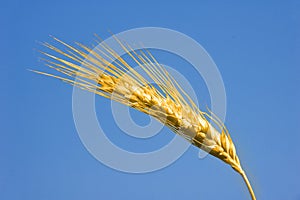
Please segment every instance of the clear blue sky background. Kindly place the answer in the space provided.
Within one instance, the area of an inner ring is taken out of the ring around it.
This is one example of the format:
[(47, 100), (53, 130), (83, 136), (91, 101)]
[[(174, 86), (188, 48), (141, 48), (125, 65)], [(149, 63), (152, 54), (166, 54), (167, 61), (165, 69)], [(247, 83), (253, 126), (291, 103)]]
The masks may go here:
[[(51, 42), (50, 33), (68, 42), (77, 41), (91, 43), (95, 32), (104, 38), (109, 37), (108, 29), (116, 33), (135, 27), (154, 26), (169, 28), (185, 33), (203, 45), (217, 64), (223, 77), (227, 93), (228, 109), (226, 121), (237, 147), (241, 159), (248, 173), (258, 198), (265, 200), (300, 199), (300, 148), (299, 107), (300, 61), (299, 57), (300, 49), (300, 6), (299, 1), (254, 1), (241, 3), (240, 1), (185, 1), (178, 3), (171, 1), (78, 1), (1, 1), (0, 22), (1, 26), (0, 37), (1, 72), (0, 85), (1, 94), (0, 131), (0, 199), (22, 200), (111, 199), (249, 199), (246, 187), (239, 176), (225, 164), (210, 156), (202, 160), (198, 159), (196, 148), (192, 147), (175, 163), (164, 169), (153, 173), (137, 175), (118, 172), (105, 166), (92, 157), (82, 144), (76, 132), (72, 116), (71, 101), (72, 87), (55, 80), (37, 75), (25, 70), (29, 68), (48, 70), (37, 60), (39, 55), (35, 49), (41, 48), (36, 41), (44, 41)], [(111, 132), (113, 140), (125, 149), (135, 150), (130, 144), (135, 144), (137, 152), (144, 147), (154, 148), (158, 143), (123, 136), (115, 137), (122, 134), (112, 119), (108, 101), (97, 97), (97, 107), (104, 110), (98, 113), (99, 118)], [(171, 55), (164, 63), (172, 66), (187, 75), (192, 72), (187, 63)], [(205, 104), (210, 104), (206, 89), (199, 80), (191, 78), (191, 82), (196, 88), (199, 98)], [(133, 113), (138, 123), (146, 123), (149, 118)], [(166, 129), (162, 133), (170, 139), (172, 133)], [(161, 55), (162, 59), (169, 57)]]

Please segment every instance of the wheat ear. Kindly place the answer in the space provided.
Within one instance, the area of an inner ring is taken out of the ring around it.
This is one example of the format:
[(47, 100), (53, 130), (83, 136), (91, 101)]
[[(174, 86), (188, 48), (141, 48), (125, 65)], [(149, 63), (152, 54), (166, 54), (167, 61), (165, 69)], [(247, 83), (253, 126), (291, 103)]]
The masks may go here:
[[(134, 51), (130, 46), (116, 38), (115, 39), (123, 49), (131, 58), (157, 85), (156, 87), (150, 83), (111, 48), (103, 42), (98, 42), (98, 46), (92, 49), (82, 44), (78, 43), (76, 48), (65, 43), (56, 38), (53, 38), (67, 48), (64, 51), (44, 42), (44, 45), (65, 58), (61, 58), (45, 52), (41, 52), (50, 59), (45, 59), (46, 65), (60, 73), (60, 76), (37, 71), (33, 71), (35, 72), (56, 78), (83, 89), (124, 104), (152, 116), (178, 134), (182, 136), (194, 145), (223, 161), (228, 164), (243, 177), (253, 200), (256, 199), (254, 193), (245, 173), (242, 168), (232, 140), (225, 126), (211, 111), (205, 112), (201, 111), (176, 81), (156, 60), (147, 50)], [(70, 77), (77, 80), (70, 79)]]

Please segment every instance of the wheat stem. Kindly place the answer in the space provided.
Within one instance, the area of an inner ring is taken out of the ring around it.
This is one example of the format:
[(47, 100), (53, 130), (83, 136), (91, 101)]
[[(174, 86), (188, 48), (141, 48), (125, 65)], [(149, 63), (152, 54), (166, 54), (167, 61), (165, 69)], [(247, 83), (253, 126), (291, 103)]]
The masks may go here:
[(243, 178), (244, 182), (246, 183), (248, 190), (251, 196), (252, 200), (256, 200), (256, 198), (254, 192), (250, 183), (245, 172), (242, 170), (242, 172), (239, 172)]

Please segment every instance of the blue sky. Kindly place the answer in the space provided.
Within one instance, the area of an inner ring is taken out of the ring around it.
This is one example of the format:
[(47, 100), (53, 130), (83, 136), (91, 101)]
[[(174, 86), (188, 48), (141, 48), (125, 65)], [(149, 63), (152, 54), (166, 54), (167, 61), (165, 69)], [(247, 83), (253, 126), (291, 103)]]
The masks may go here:
[[(167, 168), (148, 174), (127, 174), (110, 169), (93, 158), (81, 143), (75, 128), (72, 115), (72, 87), (56, 80), (36, 75), (26, 70), (30, 68), (48, 70), (38, 61), (39, 53), (35, 50), (41, 48), (37, 41), (53, 42), (49, 35), (54, 35), (67, 42), (79, 41), (88, 44), (92, 42), (94, 32), (105, 38), (109, 37), (108, 29), (116, 33), (133, 28), (152, 26), (174, 29), (192, 37), (206, 49), (218, 66), (224, 81), (227, 97), (227, 110), (226, 123), (235, 143), (241, 160), (255, 189), (258, 199), (287, 199), (296, 200), (300, 199), (300, 185), (298, 179), (300, 175), (300, 130), (299, 126), (300, 112), (300, 96), (299, 91), (300, 77), (299, 42), (300, 24), (299, 1), (254, 1), (243, 3), (236, 1), (194, 1), (178, 3), (171, 1), (130, 1), (126, 2), (108, 1), (12, 1), (2, 2), (0, 15), (1, 31), (1, 72), (0, 87), (1, 91), (0, 176), (0, 199), (24, 200), (53, 199), (168, 199), (248, 199), (249, 195), (241, 178), (228, 166), (211, 156), (201, 160), (197, 156), (198, 150), (192, 146), (179, 160)], [(107, 100), (96, 97), (99, 119), (111, 133), (111, 139), (123, 148), (134, 151), (139, 151), (145, 147), (150, 149), (164, 144), (153, 137), (154, 142), (125, 137), (112, 119)], [(193, 72), (188, 63), (172, 55), (156, 52), (162, 60), (187, 76)], [(209, 96), (201, 78), (190, 78), (191, 84), (195, 87), (198, 97), (203, 104), (209, 104)], [(149, 118), (132, 111), (133, 118), (143, 125)], [(172, 132), (165, 128), (160, 136), (164, 142), (172, 138)]]

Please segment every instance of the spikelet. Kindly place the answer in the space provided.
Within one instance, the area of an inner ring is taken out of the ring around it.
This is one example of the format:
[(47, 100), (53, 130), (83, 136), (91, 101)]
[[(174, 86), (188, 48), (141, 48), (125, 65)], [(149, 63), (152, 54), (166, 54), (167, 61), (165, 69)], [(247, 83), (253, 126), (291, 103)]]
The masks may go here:
[[(205, 112), (201, 111), (175, 80), (156, 60), (147, 50), (134, 51), (131, 47), (115, 37), (116, 40), (123, 49), (140, 68), (156, 83), (156, 87), (151, 84), (112, 49), (103, 42), (99, 42), (99, 46), (93, 49), (82, 44), (78, 43), (76, 48), (67, 44), (56, 38), (53, 38), (67, 48), (63, 51), (45, 42), (45, 46), (64, 57), (63, 59), (48, 53), (41, 52), (50, 59), (45, 59), (46, 65), (60, 73), (60, 76), (37, 71), (33, 71), (35, 72), (56, 78), (83, 89), (124, 104), (154, 117), (173, 131), (182, 136), (194, 145), (227, 163), (236, 171), (241, 174), (245, 181), (252, 198), (255, 199), (254, 193), (244, 171), (241, 166), (239, 159), (236, 153), (235, 147), (225, 126), (211, 111)], [(72, 79), (76, 77), (76, 81)]]

